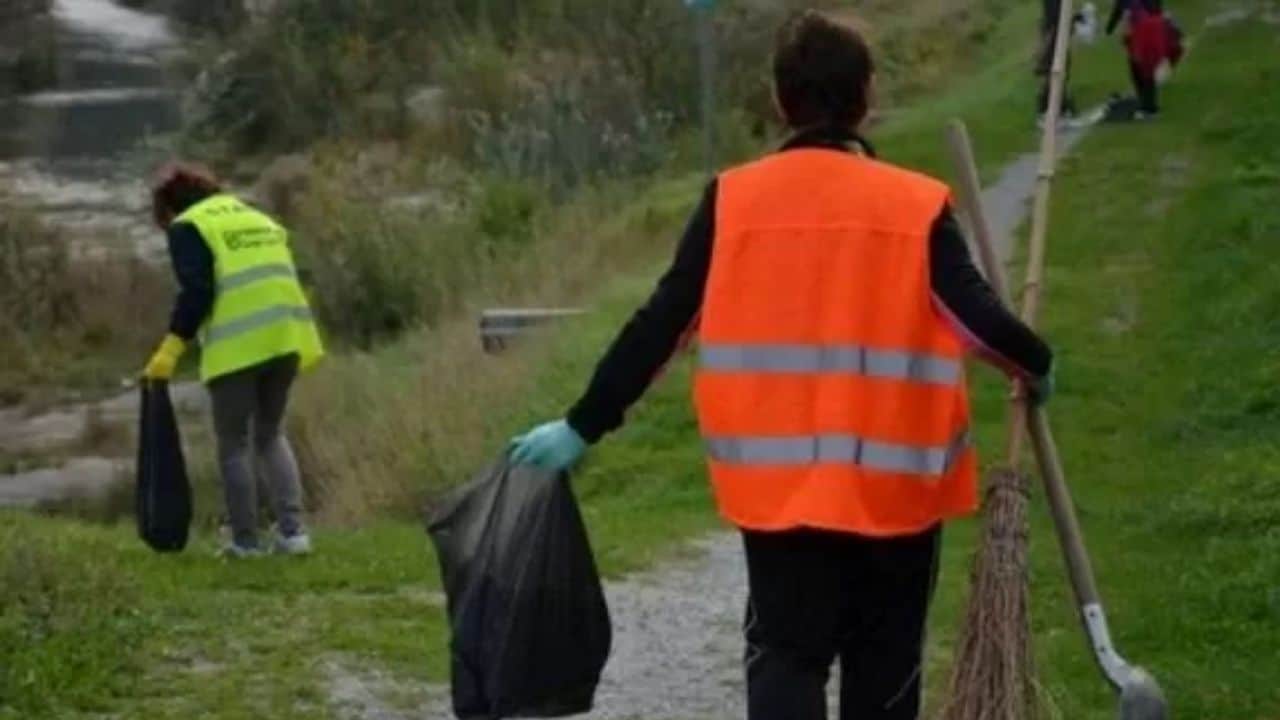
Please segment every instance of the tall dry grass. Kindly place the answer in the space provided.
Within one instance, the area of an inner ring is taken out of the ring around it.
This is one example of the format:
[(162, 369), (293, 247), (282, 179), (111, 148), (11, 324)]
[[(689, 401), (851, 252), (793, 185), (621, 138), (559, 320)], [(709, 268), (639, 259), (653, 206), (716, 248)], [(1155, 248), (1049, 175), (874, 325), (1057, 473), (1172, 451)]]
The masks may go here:
[(498, 357), (482, 354), (477, 323), (479, 310), (490, 305), (575, 305), (588, 301), (606, 285), (602, 281), (667, 255), (675, 245), (674, 234), (699, 193), (697, 177), (632, 197), (626, 210), (604, 219), (630, 195), (625, 188), (582, 199), (558, 212), (556, 220), (520, 251), (485, 259), (484, 268), (453, 296), (453, 309), (428, 329), (414, 330), (389, 347), (332, 358), (302, 383), (293, 405), (291, 431), (320, 515), (330, 521), (355, 522), (386, 513), (410, 514), (438, 492), (463, 480), (502, 445), (509, 431), (545, 412), (559, 412), (565, 386), (584, 381), (581, 366), (565, 377), (550, 363), (564, 355), (557, 343), (577, 336), (554, 334)]
[[(697, 121), (698, 75), (692, 16), (680, 3), (646, 0), (619, 3), (590, 0), (523, 0), (519, 2), (440, 2), (436, 0), (383, 0), (371, 4), (338, 0), (283, 0), (263, 22), (246, 24), (229, 37), (213, 41), (188, 65), (196, 77), (188, 137), (201, 144), (243, 153), (297, 149), (326, 137), (403, 137), (413, 126), (407, 104), (415, 88), (440, 87), (448, 95), (447, 141), (439, 150), (481, 163), (496, 152), (494, 144), (533, 125), (534, 132), (559, 135), (559, 158), (596, 158), (613, 165), (629, 145), (667, 137)], [(726, 108), (747, 108), (761, 124), (770, 112), (762, 48), (786, 13), (804, 4), (798, 0), (727, 4), (718, 16), (722, 98)]]
[(90, 260), (73, 257), (67, 239), (42, 224), (30, 211), (13, 204), (0, 205), (0, 405), (52, 397), (66, 390), (110, 387), (139, 368), (150, 345), (163, 335), (165, 326), (139, 322), (139, 316), (161, 316), (172, 300), (173, 286), (167, 272), (134, 259)]

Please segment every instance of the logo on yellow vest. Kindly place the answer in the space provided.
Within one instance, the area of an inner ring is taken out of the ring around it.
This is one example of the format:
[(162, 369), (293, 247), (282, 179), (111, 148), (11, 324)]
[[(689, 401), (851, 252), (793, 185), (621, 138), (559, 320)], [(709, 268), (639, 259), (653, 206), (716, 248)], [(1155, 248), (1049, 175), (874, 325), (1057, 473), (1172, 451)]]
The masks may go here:
[(264, 248), (279, 245), (285, 243), (285, 234), (277, 228), (269, 227), (254, 227), (230, 231), (225, 234), (224, 241), (228, 250), (235, 251)]

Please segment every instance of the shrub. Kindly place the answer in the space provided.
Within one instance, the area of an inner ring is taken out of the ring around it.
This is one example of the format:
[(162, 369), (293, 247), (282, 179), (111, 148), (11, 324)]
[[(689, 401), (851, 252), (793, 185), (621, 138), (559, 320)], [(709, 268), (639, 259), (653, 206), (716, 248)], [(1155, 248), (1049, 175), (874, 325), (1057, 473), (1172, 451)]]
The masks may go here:
[[(698, 77), (692, 16), (680, 3), (654, 0), (607, 4), (592, 0), (553, 0), (475, 2), (284, 0), (262, 24), (248, 27), (210, 54), (191, 132), (195, 138), (225, 140), (237, 151), (294, 149), (323, 137), (401, 134), (408, 130), (405, 101), (412, 86), (430, 84), (443, 86), (464, 129), (472, 131), (473, 141), (444, 150), (485, 162), (487, 170), (506, 171), (514, 162), (524, 175), (547, 176), (568, 187), (592, 176), (585, 164), (615, 167), (615, 175), (648, 171), (664, 154), (656, 142), (696, 119)], [(798, 0), (777, 3), (732, 4), (719, 11), (720, 90), (725, 107), (768, 114), (767, 51), (773, 29)]]
[(201, 74), (189, 115), (189, 134), (194, 140), (224, 142), (237, 151), (296, 149), (322, 137), (381, 135), (389, 130), (403, 130), (405, 101), (411, 77), (419, 77), (426, 58), (414, 53), (417, 22), (407, 24), (401, 19), (421, 15), (395, 14), (402, 2), (348, 2), (344, 0), (293, 0), (280, 3), (266, 21), (245, 25), (223, 45), (217, 43), (198, 66)]
[[(335, 168), (332, 175), (316, 177), (291, 224), (300, 268), (325, 332), (339, 342), (366, 349), (416, 326), (432, 323), (455, 305), (462, 292), (480, 270), (486, 252), (473, 227), (463, 217), (430, 209), (399, 208), (389, 205), (387, 198), (353, 193), (350, 187), (358, 181), (349, 173)], [(489, 221), (495, 231), (518, 232), (514, 220), (502, 214), (519, 213), (519, 207), (494, 207)]]
[(577, 68), (553, 75), (549, 80), (526, 93), (520, 103), (496, 118), (483, 113), (472, 114), (473, 156), (480, 166), (501, 175), (534, 179), (559, 196), (601, 177), (623, 177), (652, 172), (666, 160), (666, 142), (672, 122), (669, 114), (647, 111), (637, 91), (615, 80), (607, 83), (593, 78), (589, 68)]
[(0, 205), (0, 403), (16, 402), (49, 386), (98, 387), (117, 384), (121, 376), (137, 368), (148, 348), (164, 333), (164, 323), (138, 323), (139, 311), (162, 318), (172, 298), (172, 282), (166, 270), (131, 258), (83, 259), (74, 257), (66, 238), (49, 229), (20, 207)]

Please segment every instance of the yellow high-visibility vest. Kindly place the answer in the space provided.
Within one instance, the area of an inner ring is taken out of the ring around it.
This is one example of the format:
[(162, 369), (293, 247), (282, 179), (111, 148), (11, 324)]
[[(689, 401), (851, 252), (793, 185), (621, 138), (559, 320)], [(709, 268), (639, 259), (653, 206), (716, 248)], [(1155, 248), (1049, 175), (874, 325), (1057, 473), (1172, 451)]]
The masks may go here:
[(270, 217), (228, 194), (217, 194), (192, 206), (174, 221), (194, 224), (214, 257), (215, 297), (213, 308), (199, 334), (202, 351), (200, 375), (203, 382), (282, 356), (296, 353), (304, 370), (314, 365), (325, 352), (305, 294), (298, 280), (286, 230)]

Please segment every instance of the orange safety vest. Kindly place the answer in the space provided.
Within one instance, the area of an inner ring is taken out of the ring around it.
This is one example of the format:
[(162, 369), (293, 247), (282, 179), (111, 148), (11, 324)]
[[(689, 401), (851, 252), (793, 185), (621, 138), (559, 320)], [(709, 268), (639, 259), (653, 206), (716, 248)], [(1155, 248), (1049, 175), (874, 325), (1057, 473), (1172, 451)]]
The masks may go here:
[(880, 536), (917, 533), (944, 519), (972, 512), (977, 507), (976, 456), (969, 439), (969, 413), (962, 340), (933, 305), (929, 273), (929, 230), (950, 197), (947, 187), (934, 180), (848, 152), (797, 148), (723, 173), (719, 180), (712, 262), (702, 311), (695, 399), (718, 504), (727, 521), (750, 530), (777, 530), (805, 527)]

